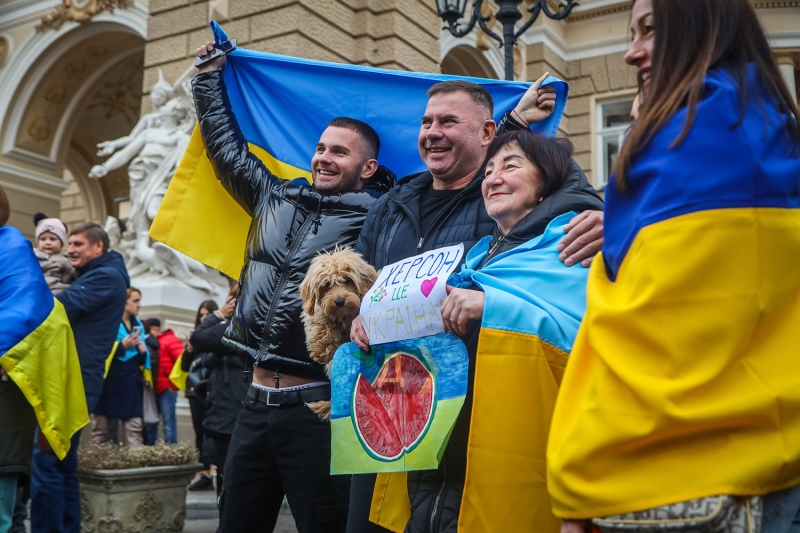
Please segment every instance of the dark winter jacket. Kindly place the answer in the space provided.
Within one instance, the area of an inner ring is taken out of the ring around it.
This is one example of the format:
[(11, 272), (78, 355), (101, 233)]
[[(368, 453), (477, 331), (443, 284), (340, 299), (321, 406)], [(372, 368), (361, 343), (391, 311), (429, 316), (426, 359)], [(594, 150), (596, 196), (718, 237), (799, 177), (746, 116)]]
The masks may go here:
[(89, 396), (99, 396), (103, 388), (105, 361), (110, 354), (117, 336), (119, 323), (122, 318), (127, 297), (126, 289), (129, 285), (129, 278), (122, 256), (117, 252), (110, 250), (77, 269), (79, 278), (65, 291), (56, 297), (64, 306), (73, 330), (80, 362), (85, 392)]
[[(396, 238), (410, 239), (417, 243), (416, 254), (442, 247), (464, 243), (465, 253), (484, 236), (492, 234), (496, 225), (486, 212), (481, 191), (482, 173), (456, 195), (425, 235), (421, 235), (419, 228), (420, 212), (420, 196), (430, 189), (433, 179), (429, 171), (421, 174), (403, 178), (394, 189), (378, 200), (370, 210), (355, 249), (377, 270), (406, 257), (391, 257), (392, 241)], [(563, 186), (555, 193), (541, 202), (532, 213), (532, 224), (541, 225), (542, 231), (551, 219), (568, 211), (603, 210), (603, 203), (599, 195), (590, 184), (578, 164), (573, 160), (571, 170)]]
[(33, 451), (33, 436), (36, 429), (37, 423), (33, 408), (17, 385), (5, 373), (0, 367), (0, 431), (3, 435), (0, 439), (0, 474), (21, 473), (29, 474)]
[(240, 409), (250, 383), (252, 374), (249, 370), (252, 366), (252, 361), (247, 356), (223, 343), (224, 334), (228, 326), (228, 322), (212, 313), (197, 327), (192, 336), (191, 343), (195, 350), (203, 353), (202, 365), (210, 370), (208, 390), (205, 400), (203, 427), (207, 432), (222, 435), (231, 435)]
[(199, 74), (193, 81), (194, 95), (201, 132), (216, 175), (228, 192), (252, 218), (246, 245), (244, 266), (239, 280), (241, 288), (231, 322), (226, 332), (225, 342), (253, 358), (259, 366), (289, 374), (323, 380), (327, 380), (323, 367), (309, 359), (302, 322), (299, 288), (311, 261), (319, 252), (333, 249), (337, 245), (354, 244), (369, 209), (378, 197), (393, 185), (394, 176), (381, 166), (365, 190), (324, 196), (315, 191), (305, 180), (282, 181), (272, 174), (257, 157), (250, 153), (230, 106), (220, 71)]

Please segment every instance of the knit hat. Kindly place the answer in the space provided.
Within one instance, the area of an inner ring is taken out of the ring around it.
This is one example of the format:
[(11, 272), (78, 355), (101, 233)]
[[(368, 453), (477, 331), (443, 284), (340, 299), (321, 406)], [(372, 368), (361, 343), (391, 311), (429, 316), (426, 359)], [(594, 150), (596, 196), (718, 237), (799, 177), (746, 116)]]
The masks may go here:
[(42, 233), (50, 232), (59, 238), (63, 244), (67, 244), (67, 230), (65, 224), (60, 220), (56, 218), (44, 218), (37, 221), (36, 225), (35, 236), (37, 242)]

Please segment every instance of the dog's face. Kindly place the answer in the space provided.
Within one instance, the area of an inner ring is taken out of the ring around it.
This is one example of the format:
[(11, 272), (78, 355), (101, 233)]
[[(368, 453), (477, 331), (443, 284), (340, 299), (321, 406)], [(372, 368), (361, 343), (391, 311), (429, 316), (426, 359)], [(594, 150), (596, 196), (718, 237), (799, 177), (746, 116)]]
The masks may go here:
[(306, 276), (300, 287), (303, 309), (307, 315), (312, 316), (316, 313), (321, 313), (331, 318), (340, 319), (351, 318), (358, 315), (362, 297), (369, 289), (377, 277), (374, 268), (364, 261), (360, 255), (348, 249), (318, 255), (312, 262)]

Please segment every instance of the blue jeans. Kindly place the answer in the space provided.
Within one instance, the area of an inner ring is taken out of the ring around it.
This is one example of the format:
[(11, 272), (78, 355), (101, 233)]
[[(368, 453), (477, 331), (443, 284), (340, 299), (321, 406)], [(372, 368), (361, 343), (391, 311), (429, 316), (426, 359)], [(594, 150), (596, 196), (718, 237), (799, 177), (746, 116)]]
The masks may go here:
[[(78, 452), (81, 430), (72, 436), (70, 449), (62, 461), (49, 447), (43, 450), (39, 447), (39, 431), (34, 440), (34, 451), (31, 472), (31, 533), (45, 532), (50, 533), (79, 533), (81, 517), (79, 482), (77, 476)], [(87, 395), (87, 408), (92, 412), (100, 396)]]
[(800, 485), (794, 487), (764, 495), (763, 497), (764, 509), (762, 533), (800, 533)]
[(0, 474), (0, 531), (5, 532), (11, 527), (12, 523), (14, 507), (16, 500), (18, 473), (9, 473), (7, 474)]
[(144, 444), (150, 446), (155, 445), (158, 439), (158, 431), (159, 423), (154, 423), (156, 424), (147, 425), (144, 430)]
[(164, 428), (165, 442), (169, 444), (177, 444), (177, 426), (176, 413), (177, 391), (168, 389), (157, 397), (157, 401), (163, 422)]

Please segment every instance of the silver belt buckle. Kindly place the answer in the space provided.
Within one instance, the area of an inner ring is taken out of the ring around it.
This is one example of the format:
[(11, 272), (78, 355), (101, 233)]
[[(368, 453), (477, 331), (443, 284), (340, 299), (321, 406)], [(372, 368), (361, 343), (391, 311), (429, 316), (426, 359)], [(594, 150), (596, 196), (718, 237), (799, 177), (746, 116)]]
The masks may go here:
[(265, 404), (268, 406), (279, 407), (282, 405), (279, 403), (270, 403), (270, 399), (271, 397), (272, 391), (265, 391), (266, 393), (266, 400)]

